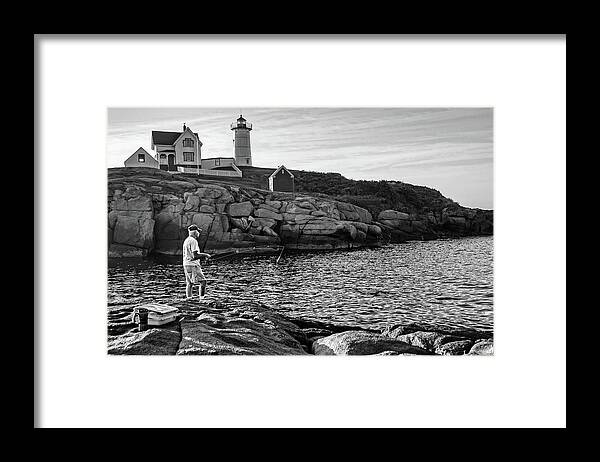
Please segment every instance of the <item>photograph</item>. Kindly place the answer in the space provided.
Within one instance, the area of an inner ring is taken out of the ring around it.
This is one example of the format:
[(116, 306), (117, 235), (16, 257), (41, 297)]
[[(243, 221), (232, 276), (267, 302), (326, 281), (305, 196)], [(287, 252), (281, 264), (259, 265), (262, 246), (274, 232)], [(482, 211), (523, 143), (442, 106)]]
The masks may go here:
[(106, 142), (107, 190), (107, 355), (261, 355), (494, 356), (494, 107), (108, 107)]
[(185, 34), (65, 35), (39, 34), (34, 37), (34, 273), (34, 428), (43, 429), (295, 430), (434, 430), (566, 428), (566, 35), (248, 34)]

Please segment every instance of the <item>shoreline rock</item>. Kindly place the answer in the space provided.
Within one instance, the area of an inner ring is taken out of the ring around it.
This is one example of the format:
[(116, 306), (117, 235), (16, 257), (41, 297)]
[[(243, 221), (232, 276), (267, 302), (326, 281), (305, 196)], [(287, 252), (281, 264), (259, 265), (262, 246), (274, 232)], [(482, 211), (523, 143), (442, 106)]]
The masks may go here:
[(415, 355), (493, 355), (493, 340), (490, 333), (469, 331), (470, 337), (442, 332), (417, 330), (420, 326), (412, 324), (404, 326), (395, 325), (379, 331), (309, 319), (302, 319), (283, 314), (274, 309), (256, 301), (215, 301), (201, 304), (196, 300), (182, 300), (170, 303), (179, 309), (180, 315), (176, 322), (139, 332), (136, 325), (131, 322), (131, 314), (135, 304), (129, 304), (124, 300), (114, 301), (108, 308), (108, 354), (115, 355), (373, 355), (382, 356)]
[(369, 355), (386, 353), (387, 352), (397, 354), (432, 354), (428, 351), (399, 340), (390, 338), (382, 335), (358, 331), (346, 331), (317, 339), (312, 345), (312, 350), (315, 355)]

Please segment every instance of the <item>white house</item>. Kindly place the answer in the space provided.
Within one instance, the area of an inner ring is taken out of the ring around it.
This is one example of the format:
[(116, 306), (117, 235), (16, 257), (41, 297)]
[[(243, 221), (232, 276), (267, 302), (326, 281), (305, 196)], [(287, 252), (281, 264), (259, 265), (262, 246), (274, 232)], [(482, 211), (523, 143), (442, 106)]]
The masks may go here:
[(152, 131), (151, 144), (151, 149), (155, 150), (160, 169), (170, 171), (184, 171), (188, 169), (198, 169), (201, 161), (201, 151), (202, 143), (199, 138), (198, 134), (193, 132), (184, 123), (182, 132)]
[(242, 177), (242, 171), (237, 167), (235, 158), (217, 157), (202, 159), (201, 154), (202, 143), (199, 138), (198, 133), (194, 132), (184, 124), (182, 132), (160, 131), (151, 131), (151, 149), (157, 153), (153, 156), (149, 154), (141, 147), (125, 161), (125, 167), (136, 167), (143, 166), (155, 168), (172, 172), (191, 173), (202, 175)]
[(140, 167), (159, 168), (159, 162), (151, 155), (144, 149), (140, 147), (129, 157), (124, 161), (124, 167)]

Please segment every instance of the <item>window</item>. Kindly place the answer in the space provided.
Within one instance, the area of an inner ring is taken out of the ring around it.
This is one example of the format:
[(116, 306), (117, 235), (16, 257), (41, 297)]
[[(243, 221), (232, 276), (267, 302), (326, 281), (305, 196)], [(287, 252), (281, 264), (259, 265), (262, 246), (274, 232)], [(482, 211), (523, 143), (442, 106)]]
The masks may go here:
[(220, 159), (215, 159), (215, 166), (220, 166)]
[(194, 141), (190, 138), (185, 138), (183, 141), (183, 146), (186, 147), (193, 147), (194, 145)]
[(246, 159), (246, 163), (249, 164), (249, 159)]
[(141, 163), (145, 163), (145, 154), (138, 154), (138, 162)]
[(185, 162), (193, 162), (194, 160), (194, 152), (183, 152), (184, 163)]
[(166, 161), (166, 154), (160, 154), (160, 158), (161, 160), (165, 159)]

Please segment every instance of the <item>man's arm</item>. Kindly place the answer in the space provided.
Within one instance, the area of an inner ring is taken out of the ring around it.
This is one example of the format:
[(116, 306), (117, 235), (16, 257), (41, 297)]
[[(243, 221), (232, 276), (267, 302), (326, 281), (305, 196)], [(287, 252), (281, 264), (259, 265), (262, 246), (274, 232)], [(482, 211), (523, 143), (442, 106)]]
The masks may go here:
[(194, 240), (192, 246), (193, 256), (193, 260), (197, 260), (201, 258), (208, 258), (212, 257), (209, 254), (205, 253), (199, 251), (199, 246), (197, 240)]

